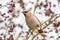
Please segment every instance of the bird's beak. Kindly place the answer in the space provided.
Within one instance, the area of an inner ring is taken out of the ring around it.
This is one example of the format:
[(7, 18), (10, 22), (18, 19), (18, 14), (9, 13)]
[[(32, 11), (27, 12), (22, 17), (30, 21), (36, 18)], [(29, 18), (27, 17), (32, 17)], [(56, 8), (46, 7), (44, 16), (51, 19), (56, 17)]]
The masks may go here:
[(24, 11), (21, 12), (24, 13)]

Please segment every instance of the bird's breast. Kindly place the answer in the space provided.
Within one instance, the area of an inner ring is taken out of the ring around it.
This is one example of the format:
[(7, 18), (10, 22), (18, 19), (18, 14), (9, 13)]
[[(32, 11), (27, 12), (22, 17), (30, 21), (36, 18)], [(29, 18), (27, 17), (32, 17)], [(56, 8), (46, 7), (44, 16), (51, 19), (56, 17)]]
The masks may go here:
[(28, 27), (32, 29), (37, 27), (37, 24), (39, 27), (40, 24), (38, 20), (33, 16), (29, 17), (24, 19), (26, 19), (26, 23), (28, 26)]

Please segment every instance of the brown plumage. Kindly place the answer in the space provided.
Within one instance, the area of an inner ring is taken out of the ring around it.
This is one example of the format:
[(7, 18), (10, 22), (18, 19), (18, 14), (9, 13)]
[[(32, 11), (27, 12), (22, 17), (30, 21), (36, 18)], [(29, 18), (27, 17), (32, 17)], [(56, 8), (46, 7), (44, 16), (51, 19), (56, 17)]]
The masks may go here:
[(23, 14), (24, 14), (26, 22), (26, 23), (30, 29), (34, 31), (39, 30), (40, 25), (40, 21), (38, 20), (36, 16), (31, 13), (30, 10), (24, 10)]

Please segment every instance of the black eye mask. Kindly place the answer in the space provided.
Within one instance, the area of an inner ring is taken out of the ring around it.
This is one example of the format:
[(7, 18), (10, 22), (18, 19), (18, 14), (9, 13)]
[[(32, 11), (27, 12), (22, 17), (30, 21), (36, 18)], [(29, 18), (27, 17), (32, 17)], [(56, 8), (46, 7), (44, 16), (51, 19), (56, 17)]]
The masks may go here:
[(26, 16), (26, 14), (24, 14), (28, 12), (23, 12), (24, 16)]
[(26, 14), (23, 15), (26, 16)]

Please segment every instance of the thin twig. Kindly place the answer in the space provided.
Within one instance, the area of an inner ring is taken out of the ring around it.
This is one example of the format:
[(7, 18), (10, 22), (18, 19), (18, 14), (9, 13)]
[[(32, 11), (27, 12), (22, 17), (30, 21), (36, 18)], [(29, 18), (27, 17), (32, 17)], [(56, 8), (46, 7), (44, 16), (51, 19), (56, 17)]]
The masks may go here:
[(35, 4), (34, 10), (33, 13), (35, 13), (35, 11), (38, 6), (38, 4), (39, 0), (37, 0)]
[(37, 34), (33, 36), (32, 40), (34, 40), (34, 38), (40, 33), (37, 33)]
[(28, 40), (30, 36), (28, 38), (29, 33), (31, 30), (30, 28), (27, 33), (26, 31), (27, 35), (26, 33), (26, 40)]
[(52, 23), (59, 17), (60, 17), (60, 15), (58, 16), (56, 16), (54, 20), (50, 20), (49, 23), (50, 24), (47, 24), (43, 29), (42, 27), (42, 31), (44, 29)]
[(28, 33), (27, 31), (26, 40), (28, 40)]

